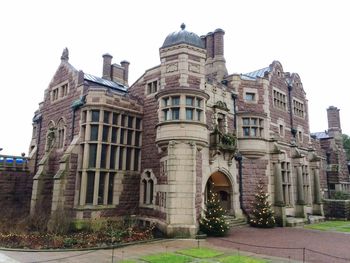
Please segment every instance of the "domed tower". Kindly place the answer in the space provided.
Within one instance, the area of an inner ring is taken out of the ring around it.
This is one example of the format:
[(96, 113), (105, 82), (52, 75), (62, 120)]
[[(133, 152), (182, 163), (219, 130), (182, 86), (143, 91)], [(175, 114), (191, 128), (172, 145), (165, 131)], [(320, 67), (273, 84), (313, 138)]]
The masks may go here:
[(206, 51), (204, 43), (199, 36), (186, 30), (183, 23), (180, 31), (169, 34), (160, 49), (161, 69), (160, 89), (156, 96), (158, 103), (158, 119), (156, 141), (157, 146), (161, 150), (164, 175), (167, 179), (167, 205), (166, 209), (167, 219), (167, 227), (166, 231), (168, 235), (187, 235), (194, 236), (198, 228), (198, 221), (202, 202), (200, 149), (208, 145), (208, 133), (205, 112), (206, 102), (209, 97), (205, 91), (205, 67)]

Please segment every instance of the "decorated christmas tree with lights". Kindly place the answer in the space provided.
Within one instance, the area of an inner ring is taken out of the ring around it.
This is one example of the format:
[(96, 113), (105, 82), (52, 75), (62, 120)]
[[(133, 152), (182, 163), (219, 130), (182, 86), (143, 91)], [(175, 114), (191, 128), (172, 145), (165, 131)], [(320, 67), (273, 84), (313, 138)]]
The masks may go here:
[(209, 236), (224, 236), (227, 232), (229, 228), (229, 226), (224, 217), (225, 211), (221, 206), (219, 201), (218, 194), (213, 192), (210, 190), (208, 197), (208, 199), (206, 205), (205, 215), (200, 219), (200, 230), (205, 233)]
[(256, 227), (267, 228), (271, 228), (275, 226), (275, 221), (274, 214), (271, 208), (271, 205), (268, 200), (267, 201), (269, 195), (265, 192), (264, 191), (263, 187), (262, 180), (260, 180), (257, 186), (257, 192), (255, 195), (255, 202), (253, 202), (254, 207), (253, 212), (253, 213), (250, 218), (250, 225)]

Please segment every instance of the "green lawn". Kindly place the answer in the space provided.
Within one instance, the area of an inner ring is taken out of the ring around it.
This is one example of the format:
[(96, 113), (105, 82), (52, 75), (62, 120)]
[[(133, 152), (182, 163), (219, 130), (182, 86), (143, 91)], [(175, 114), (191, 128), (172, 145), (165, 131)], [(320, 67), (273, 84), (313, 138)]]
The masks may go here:
[(346, 232), (350, 232), (350, 221), (325, 221), (327, 222), (322, 222), (317, 224), (313, 224), (304, 226), (305, 228), (310, 229), (325, 231), (329, 231)]
[(265, 263), (270, 262), (263, 259), (259, 259), (246, 256), (244, 256), (236, 254), (236, 255), (229, 256), (218, 259), (219, 262), (224, 263)]
[(188, 249), (177, 251), (175, 252), (178, 253), (193, 257), (200, 258), (210, 258), (215, 257), (221, 255), (223, 255), (223, 253), (216, 250), (211, 249), (207, 248), (190, 248), (192, 249)]
[[(152, 263), (188, 263), (186, 262), (207, 263), (217, 262), (224, 263), (264, 263), (271, 262), (266, 260), (237, 254), (224, 256), (223, 257), (224, 253), (213, 249), (207, 248), (192, 248), (190, 249), (180, 250), (173, 253), (161, 253), (142, 257), (141, 259), (147, 262)], [(124, 260), (123, 263), (129, 262)], [(205, 260), (210, 258), (210, 260)], [(131, 263), (135, 261), (130, 261)]]
[(185, 263), (190, 262), (193, 260), (191, 258), (186, 256), (173, 253), (162, 253), (158, 254), (152, 255), (142, 257), (141, 259), (147, 262), (154, 263)]
[(121, 260), (123, 261), (119, 261), (119, 263), (137, 263), (137, 261), (131, 260)]

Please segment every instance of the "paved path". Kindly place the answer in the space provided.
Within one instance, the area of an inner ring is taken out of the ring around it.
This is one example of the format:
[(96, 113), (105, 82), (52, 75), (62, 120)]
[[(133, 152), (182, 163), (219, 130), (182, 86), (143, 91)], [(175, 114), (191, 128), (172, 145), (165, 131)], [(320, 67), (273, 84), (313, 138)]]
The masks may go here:
[[(229, 236), (225, 238), (208, 238), (207, 242), (215, 246), (237, 249), (262, 254), (293, 259), (303, 261), (303, 249), (291, 249), (294, 248), (305, 248), (305, 262), (330, 263), (338, 263), (350, 262), (350, 234), (309, 230), (301, 228), (293, 228), (287, 227), (283, 228), (263, 229), (248, 227), (242, 227), (231, 230)], [(261, 246), (278, 247), (288, 248), (286, 249), (264, 248)], [(260, 246), (262, 247), (256, 247), (244, 245), (242, 243)], [(339, 259), (341, 258), (346, 258), (349, 260)]]
[[(305, 256), (306, 262), (329, 263), (339, 263), (350, 262), (350, 238), (350, 234), (346, 234), (316, 231), (299, 228), (286, 228), (260, 229), (248, 227), (240, 227), (231, 231), (229, 236), (224, 238), (210, 238), (200, 242), (200, 246), (205, 247), (212, 247), (227, 253), (235, 253), (239, 249), (239, 253), (243, 254), (254, 255), (259, 254), (275, 263), (286, 262), (284, 263), (302, 262), (303, 256), (303, 247), (307, 248), (305, 251)], [(169, 240), (142, 244), (124, 247), (112, 250), (83, 251), (61, 252), (28, 252), (0, 251), (0, 263), (27, 263), (54, 262), (105, 263), (118, 262), (124, 259), (136, 259), (142, 256), (157, 253), (174, 251), (186, 248), (197, 247), (198, 244), (196, 240), (181, 240)], [(260, 246), (279, 247), (284, 247), (288, 249), (264, 248)], [(332, 257), (313, 252), (311, 250), (318, 251), (324, 254), (335, 255)], [(348, 261), (335, 258), (334, 256), (345, 258), (349, 258)], [(248, 246), (243, 244), (250, 244), (261, 247)]]

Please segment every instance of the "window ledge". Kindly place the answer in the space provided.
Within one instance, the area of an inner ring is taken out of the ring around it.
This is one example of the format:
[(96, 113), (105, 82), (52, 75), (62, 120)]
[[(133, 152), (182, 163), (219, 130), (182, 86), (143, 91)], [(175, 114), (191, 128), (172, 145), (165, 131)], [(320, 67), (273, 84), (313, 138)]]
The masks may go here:
[(76, 210), (94, 210), (111, 209), (116, 208), (116, 205), (115, 204), (105, 205), (92, 205), (88, 204), (90, 205), (81, 205), (74, 207)]

